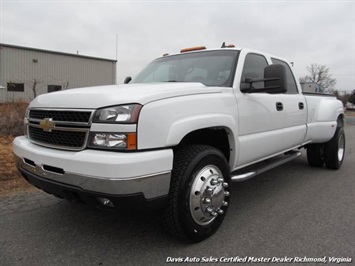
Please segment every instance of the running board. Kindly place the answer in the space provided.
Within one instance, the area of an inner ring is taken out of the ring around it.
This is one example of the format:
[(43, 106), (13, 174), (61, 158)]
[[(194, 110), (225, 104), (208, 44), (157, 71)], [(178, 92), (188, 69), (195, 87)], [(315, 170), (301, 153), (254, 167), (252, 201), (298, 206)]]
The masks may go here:
[(288, 162), (299, 157), (302, 153), (299, 151), (290, 151), (278, 159), (273, 158), (268, 161), (270, 162), (265, 161), (263, 165), (256, 168), (257, 169), (251, 169), (250, 167), (246, 167), (251, 170), (242, 172), (238, 170), (231, 174), (231, 179), (233, 182), (237, 182), (246, 180), (251, 178), (257, 175), (265, 172), (276, 167)]

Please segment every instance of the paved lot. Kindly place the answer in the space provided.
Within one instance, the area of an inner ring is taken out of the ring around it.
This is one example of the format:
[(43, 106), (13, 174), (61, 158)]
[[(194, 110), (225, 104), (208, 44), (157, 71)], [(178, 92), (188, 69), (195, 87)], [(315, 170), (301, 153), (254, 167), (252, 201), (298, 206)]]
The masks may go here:
[(227, 216), (220, 230), (212, 237), (201, 243), (190, 245), (171, 238), (162, 231), (158, 217), (107, 213), (68, 203), (57, 199), (40, 191), (18, 193), (14, 195), (0, 197), (0, 265), (107, 265), (130, 264), (160, 265), (166, 263), (168, 257), (185, 259), (189, 257), (204, 260), (225, 257), (283, 258), (287, 256), (291, 258), (300, 257), (300, 259), (325, 257), (346, 257), (355, 258), (355, 177), (355, 126), (348, 125), (346, 129), (347, 143), (346, 157), (342, 168), (338, 171), (311, 168), (307, 165), (305, 155), (287, 164), (245, 182), (232, 184), (232, 203)]

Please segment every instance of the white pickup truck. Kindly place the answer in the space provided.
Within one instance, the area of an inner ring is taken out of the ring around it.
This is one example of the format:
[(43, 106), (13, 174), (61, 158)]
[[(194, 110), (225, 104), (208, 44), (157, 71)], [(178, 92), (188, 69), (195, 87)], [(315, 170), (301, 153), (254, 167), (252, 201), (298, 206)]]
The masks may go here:
[(222, 45), (222, 48), (209, 50), (204, 47), (194, 47), (173, 55), (166, 55), (153, 61), (133, 79), (128, 77), (123, 85), (102, 86), (68, 90), (39, 96), (30, 103), (25, 119), (25, 135), (14, 139), (14, 153), (17, 159), (17, 166), (24, 178), (37, 187), (58, 197), (106, 209), (139, 209), (144, 210), (159, 209), (163, 211), (163, 221), (169, 233), (195, 243), (212, 235), (221, 224), (231, 203), (229, 189), (232, 181), (244, 180), (300, 156), (300, 148), (306, 148), (309, 166), (337, 169), (341, 166), (345, 152), (344, 116), (342, 103), (332, 96), (304, 94), (290, 66), (286, 60), (262, 52)]

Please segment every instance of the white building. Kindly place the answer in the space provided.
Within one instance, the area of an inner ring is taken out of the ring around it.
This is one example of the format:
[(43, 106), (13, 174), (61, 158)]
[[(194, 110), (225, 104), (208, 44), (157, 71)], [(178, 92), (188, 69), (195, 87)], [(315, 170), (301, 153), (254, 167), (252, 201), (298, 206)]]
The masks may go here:
[(83, 87), (116, 84), (116, 60), (99, 58), (39, 49), (18, 46), (5, 44), (0, 44), (0, 103), (23, 100), (24, 101), (29, 101), (33, 99), (35, 95), (61, 90)]

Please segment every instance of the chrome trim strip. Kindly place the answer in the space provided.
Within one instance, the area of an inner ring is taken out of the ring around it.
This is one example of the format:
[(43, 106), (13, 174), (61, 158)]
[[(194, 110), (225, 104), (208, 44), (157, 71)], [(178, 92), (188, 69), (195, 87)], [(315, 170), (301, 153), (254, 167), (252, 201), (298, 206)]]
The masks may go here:
[[(89, 126), (89, 122), (77, 122), (63, 121), (59, 121), (53, 120), (50, 122), (53, 122), (55, 124), (59, 124), (72, 125), (85, 126)], [(39, 119), (27, 118), (30, 123), (32, 122), (36, 122), (41, 123), (39, 122), (43, 121), (43, 119)], [(35, 125), (37, 124), (33, 124), (31, 125)]]
[(128, 178), (122, 178), (116, 179), (110, 178), (89, 176), (71, 173), (64, 170), (64, 174), (60, 174), (45, 170), (44, 170), (42, 165), (36, 165), (36, 167), (26, 163), (23, 158), (14, 155), (16, 160), (17, 167), (42, 178), (61, 183), (78, 187), (84, 190), (99, 193), (118, 195), (127, 195), (137, 193), (143, 193), (146, 199), (150, 199), (167, 195), (169, 192), (171, 175), (171, 171), (166, 171), (147, 175)]
[[(56, 125), (54, 121), (53, 120), (54, 124), (54, 129), (53, 127), (52, 131), (58, 130), (56, 131), (67, 131), (84, 132), (88, 132), (89, 130), (89, 128), (88, 127), (82, 128), (63, 127), (56, 127)], [(28, 126), (32, 126), (33, 127), (43, 129), (40, 126), (40, 125), (29, 123), (28, 122)]]

